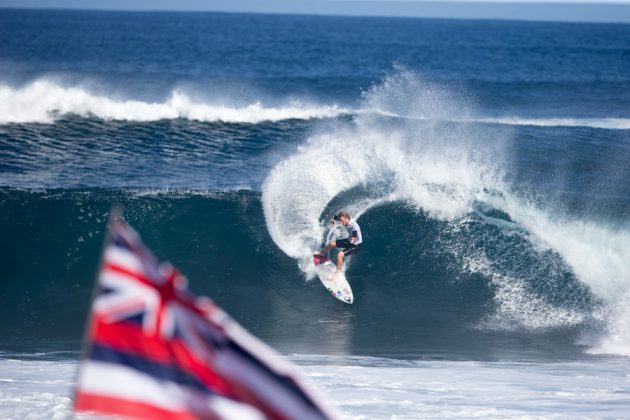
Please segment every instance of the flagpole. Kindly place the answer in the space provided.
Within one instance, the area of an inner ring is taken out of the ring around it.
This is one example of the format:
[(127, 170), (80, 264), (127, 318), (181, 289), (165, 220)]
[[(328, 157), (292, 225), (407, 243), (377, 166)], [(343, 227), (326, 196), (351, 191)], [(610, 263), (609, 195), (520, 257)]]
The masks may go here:
[(111, 242), (112, 238), (111, 230), (114, 222), (123, 218), (123, 207), (119, 204), (114, 204), (109, 211), (108, 219), (106, 227), (106, 232), (101, 249), (99, 261), (96, 273), (94, 277), (86, 325), (84, 327), (84, 331), (82, 339), (79, 364), (75, 375), (73, 397), (73, 406), (76, 399), (76, 393), (78, 381), (81, 375), (81, 371), (84, 361), (91, 351), (91, 341), (93, 321), (93, 304), (101, 289), (99, 279), (104, 263), (104, 259), (105, 251)]

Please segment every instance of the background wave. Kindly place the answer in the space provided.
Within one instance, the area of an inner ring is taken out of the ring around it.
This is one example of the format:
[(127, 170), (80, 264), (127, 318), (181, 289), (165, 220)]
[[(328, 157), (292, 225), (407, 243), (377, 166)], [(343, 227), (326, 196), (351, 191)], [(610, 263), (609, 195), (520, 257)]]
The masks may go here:
[(150, 102), (91, 92), (88, 88), (79, 85), (67, 86), (44, 79), (39, 79), (19, 88), (15, 88), (5, 85), (0, 85), (0, 124), (33, 122), (42, 123), (50, 123), (60, 116), (71, 114), (87, 117), (91, 116), (107, 120), (136, 121), (152, 121), (182, 118), (197, 121), (213, 122), (248, 123), (253, 124), (265, 121), (278, 121), (296, 119), (328, 118), (350, 113), (349, 109), (337, 105), (311, 104), (292, 99), (277, 106), (265, 105), (259, 100), (244, 104), (231, 104), (227, 101), (217, 101), (197, 99), (181, 90), (173, 90), (168, 98), (161, 102)]
[[(441, 120), (446, 122), (496, 124), (518, 126), (559, 127), (586, 127), (616, 130), (630, 130), (630, 118), (594, 118), (562, 117), (540, 118), (521, 116), (487, 117), (470, 116), (463, 118), (453, 116), (462, 114), (453, 112), (446, 115), (433, 115), (429, 118), (421, 112), (405, 112), (401, 114), (388, 110), (388, 106), (373, 98), (369, 108), (354, 109), (336, 104), (322, 104), (309, 100), (286, 99), (274, 105), (265, 103), (260, 98), (245, 102), (236, 95), (225, 95), (221, 98), (212, 100), (188, 93), (186, 89), (173, 89), (163, 101), (151, 101), (129, 98), (121, 94), (101, 93), (101, 89), (93, 90), (82, 84), (69, 85), (41, 78), (20, 87), (13, 87), (5, 84), (0, 86), (0, 124), (19, 123), (52, 123), (69, 115), (106, 120), (146, 122), (175, 119), (184, 119), (194, 121), (254, 124), (290, 120), (307, 120), (373, 114), (385, 117)], [(422, 100), (428, 104), (434, 98), (426, 97)], [(445, 101), (438, 101), (443, 105)]]

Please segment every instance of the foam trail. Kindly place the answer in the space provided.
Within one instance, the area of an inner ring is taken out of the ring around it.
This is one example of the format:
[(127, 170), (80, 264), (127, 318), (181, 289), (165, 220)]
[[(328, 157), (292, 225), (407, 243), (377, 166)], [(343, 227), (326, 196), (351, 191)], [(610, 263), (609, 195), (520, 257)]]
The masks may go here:
[(484, 118), (471, 120), (471, 122), (476, 122), (508, 125), (527, 126), (554, 127), (585, 127), (616, 130), (626, 130), (630, 129), (630, 118), (532, 118), (510, 117), (502, 118)]
[(21, 88), (14, 88), (0, 84), (0, 123), (51, 123), (61, 115), (72, 114), (83, 116), (93, 116), (107, 120), (150, 121), (181, 118), (209, 122), (221, 121), (231, 123), (257, 123), (265, 121), (278, 121), (292, 119), (328, 118), (350, 113), (351, 110), (335, 105), (308, 104), (297, 101), (291, 101), (279, 107), (266, 106), (258, 100), (243, 106), (232, 106), (227, 104), (208, 102), (197, 102), (185, 93), (179, 90), (172, 91), (170, 96), (165, 102), (146, 102), (139, 100), (114, 98), (93, 93), (81, 86), (66, 87), (56, 83), (41, 79)]
[(403, 115), (377, 108), (368, 110), (358, 110), (354, 112), (357, 114), (367, 114), (380, 115), (385, 117), (413, 119), (422, 121), (437, 120), (446, 122), (471, 123), (494, 124), (512, 126), (558, 127), (584, 127), (615, 130), (630, 130), (630, 118), (573, 118), (569, 117), (561, 118), (531, 118), (514, 116), (490, 118), (471, 117), (461, 118), (435, 118), (431, 119), (420, 116)]

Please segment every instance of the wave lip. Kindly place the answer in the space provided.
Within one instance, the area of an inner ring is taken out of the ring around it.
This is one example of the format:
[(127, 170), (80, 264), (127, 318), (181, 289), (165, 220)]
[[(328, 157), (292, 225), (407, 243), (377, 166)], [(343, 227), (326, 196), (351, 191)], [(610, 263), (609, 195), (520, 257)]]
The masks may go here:
[(329, 118), (352, 113), (352, 110), (337, 105), (311, 104), (293, 100), (279, 106), (266, 106), (259, 99), (243, 106), (238, 106), (216, 102), (198, 102), (181, 90), (173, 90), (168, 99), (163, 102), (148, 102), (130, 99), (122, 99), (96, 94), (81, 86), (66, 87), (47, 80), (41, 79), (21, 88), (14, 88), (0, 84), (0, 124), (15, 123), (51, 123), (61, 115), (74, 114), (85, 117), (92, 116), (106, 120), (143, 121), (151, 121), (180, 118), (208, 122), (245, 123), (255, 124), (266, 121), (279, 121), (293, 119), (314, 119)]

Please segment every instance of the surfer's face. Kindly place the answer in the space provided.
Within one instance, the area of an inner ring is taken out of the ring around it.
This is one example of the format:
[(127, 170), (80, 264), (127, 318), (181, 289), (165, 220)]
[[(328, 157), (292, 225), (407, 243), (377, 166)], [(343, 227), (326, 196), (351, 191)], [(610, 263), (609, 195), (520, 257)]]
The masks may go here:
[(345, 216), (341, 216), (339, 219), (340, 221), (343, 225), (347, 225), (349, 222), (349, 218)]

